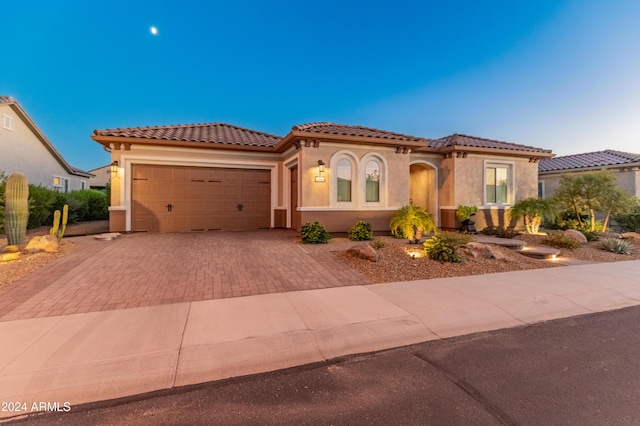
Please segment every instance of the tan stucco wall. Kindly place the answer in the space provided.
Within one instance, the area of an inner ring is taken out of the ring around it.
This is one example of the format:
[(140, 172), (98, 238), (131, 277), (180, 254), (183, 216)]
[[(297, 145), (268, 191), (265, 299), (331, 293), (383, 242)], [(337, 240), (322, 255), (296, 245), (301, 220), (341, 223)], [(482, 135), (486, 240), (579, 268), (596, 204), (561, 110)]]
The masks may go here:
[[(69, 190), (81, 190), (81, 181), (85, 181), (87, 190), (89, 186), (89, 178), (82, 178), (68, 173), (30, 129), (20, 118), (10, 105), (0, 104), (0, 168), (7, 176), (14, 172), (20, 172), (26, 175), (29, 183), (53, 189), (53, 176), (70, 179)], [(3, 118), (5, 114), (13, 118), (13, 131), (3, 128)]]
[[(631, 168), (625, 168), (617, 169), (613, 168), (609, 169), (615, 177), (619, 185), (632, 196), (640, 197), (640, 168), (633, 167)], [(544, 198), (551, 198), (557, 189), (558, 189), (561, 177), (561, 174), (556, 173), (552, 174), (540, 174), (538, 179), (544, 183)], [(568, 173), (582, 173), (575, 170), (575, 172), (565, 172)]]
[(354, 211), (342, 211), (338, 212), (332, 211), (315, 211), (311, 212), (305, 211), (301, 212), (301, 224), (317, 221), (323, 225), (328, 232), (343, 233), (347, 232), (357, 221), (363, 220), (370, 223), (374, 232), (383, 233), (389, 233), (390, 228), (389, 225), (393, 211), (367, 211), (358, 210)]
[(455, 198), (450, 206), (465, 205), (485, 206), (485, 191), (484, 184), (485, 164), (492, 163), (510, 165), (513, 169), (512, 177), (513, 181), (510, 201), (515, 202), (527, 198), (537, 196), (537, 163), (532, 163), (526, 158), (470, 155), (466, 158), (453, 158), (456, 170), (455, 177)]
[[(352, 183), (354, 190), (352, 208), (370, 208), (369, 204), (364, 202), (364, 183), (363, 172), (365, 165), (362, 160), (368, 155), (374, 154), (385, 160), (385, 168), (382, 172), (386, 181), (386, 194), (382, 194), (384, 185), (381, 185), (381, 198), (380, 207), (400, 207), (407, 204), (409, 200), (409, 154), (396, 154), (395, 149), (380, 147), (364, 147), (357, 145), (322, 143), (317, 147), (303, 147), (301, 151), (300, 170), (300, 183), (304, 199), (301, 202), (300, 207), (331, 207), (332, 158), (344, 152), (352, 155), (355, 163), (356, 177)], [(325, 161), (325, 182), (316, 182), (314, 177), (318, 175), (318, 160)]]

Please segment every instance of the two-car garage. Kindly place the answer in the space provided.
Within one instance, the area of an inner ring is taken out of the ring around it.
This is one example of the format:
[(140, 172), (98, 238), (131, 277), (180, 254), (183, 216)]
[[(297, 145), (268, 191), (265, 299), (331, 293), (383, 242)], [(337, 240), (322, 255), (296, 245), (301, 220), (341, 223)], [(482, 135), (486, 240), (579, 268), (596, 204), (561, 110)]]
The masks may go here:
[(271, 224), (271, 171), (267, 169), (253, 169), (210, 167), (194, 167), (147, 164), (133, 164), (131, 170), (131, 231), (182, 232), (220, 230), (231, 231), (269, 228)]

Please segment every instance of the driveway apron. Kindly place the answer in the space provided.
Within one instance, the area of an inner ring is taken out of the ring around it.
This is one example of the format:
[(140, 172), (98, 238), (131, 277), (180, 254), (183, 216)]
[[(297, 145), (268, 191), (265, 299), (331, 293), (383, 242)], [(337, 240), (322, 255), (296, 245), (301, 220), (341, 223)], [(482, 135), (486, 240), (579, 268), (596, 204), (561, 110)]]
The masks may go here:
[(0, 321), (52, 316), (177, 303), (303, 290), (369, 284), (368, 279), (340, 262), (331, 251), (346, 249), (348, 245), (335, 244), (312, 246), (297, 244), (295, 232), (286, 230), (251, 232), (174, 233), (170, 234), (150, 233), (130, 234), (113, 241), (98, 241), (89, 236), (71, 239), (80, 246), (64, 257), (13, 283), (0, 291)]

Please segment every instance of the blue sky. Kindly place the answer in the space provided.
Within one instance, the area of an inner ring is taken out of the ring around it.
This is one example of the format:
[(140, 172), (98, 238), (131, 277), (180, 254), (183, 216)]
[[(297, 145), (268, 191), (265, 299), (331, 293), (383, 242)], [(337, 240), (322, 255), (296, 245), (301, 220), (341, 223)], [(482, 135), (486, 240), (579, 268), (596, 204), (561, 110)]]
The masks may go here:
[[(330, 1), (314, 2), (286, 1), (121, 1), (99, 2), (73, 1), (45, 2), (25, 0), (2, 5), (3, 39), (0, 61), (0, 95), (14, 96), (71, 165), (88, 170), (108, 163), (109, 157), (90, 137), (94, 129), (220, 121), (284, 136), (294, 124), (316, 121), (356, 124), (432, 138), (459, 133), (549, 148), (559, 155), (608, 149), (640, 153), (640, 4), (637, 0), (527, 1)], [(149, 27), (156, 26), (159, 34), (152, 35)]]

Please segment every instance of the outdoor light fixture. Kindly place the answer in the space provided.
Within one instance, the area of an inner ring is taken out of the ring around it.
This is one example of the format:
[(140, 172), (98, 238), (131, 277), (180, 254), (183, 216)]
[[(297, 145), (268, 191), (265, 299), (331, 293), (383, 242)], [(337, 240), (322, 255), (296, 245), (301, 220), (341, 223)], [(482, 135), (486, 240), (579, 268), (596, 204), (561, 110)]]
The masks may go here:
[(315, 182), (325, 182), (325, 177), (323, 174), (325, 170), (325, 164), (323, 160), (318, 160), (318, 173), (319, 174), (314, 177)]
[(112, 175), (117, 174), (118, 174), (119, 165), (118, 161), (113, 161), (110, 166), (110, 171)]

